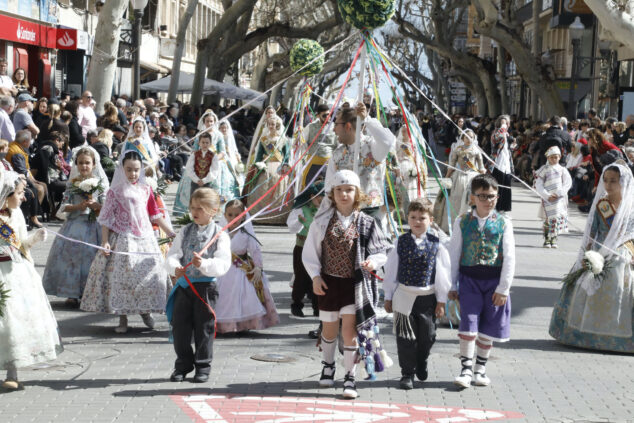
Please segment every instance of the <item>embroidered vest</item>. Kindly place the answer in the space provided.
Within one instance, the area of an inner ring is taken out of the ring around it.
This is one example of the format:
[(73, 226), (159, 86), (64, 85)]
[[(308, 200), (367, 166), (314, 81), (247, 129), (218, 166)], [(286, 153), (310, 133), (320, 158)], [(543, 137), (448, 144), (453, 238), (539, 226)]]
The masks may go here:
[(503, 256), (503, 238), (504, 230), (506, 225), (503, 217), (495, 212), (487, 219), (484, 227), (480, 230), (478, 224), (478, 219), (470, 212), (462, 217), (460, 224), (463, 242), (460, 266), (486, 266), (501, 267)]
[(328, 225), (325, 236), (322, 242), (322, 272), (328, 275), (344, 278), (350, 278), (354, 277), (355, 265), (355, 254), (356, 252), (355, 243), (359, 235), (357, 228), (358, 211), (356, 212), (348, 228), (344, 229), (335, 211)]
[(302, 214), (305, 220), (303, 223), (302, 229), (297, 233), (296, 238), (296, 246), (303, 246), (307, 236), (309, 227), (311, 224), (318, 209), (311, 204), (302, 206)]
[[(194, 223), (190, 223), (183, 229), (184, 233), (182, 244), (183, 255), (180, 260), (182, 267), (193, 260), (193, 253), (201, 250), (205, 244), (207, 244), (219, 229), (216, 224), (212, 222), (204, 231), (200, 232), (198, 230), (198, 226)], [(210, 278), (208, 279), (213, 282), (217, 279), (214, 277), (208, 277), (202, 274), (195, 266), (192, 265), (187, 268), (187, 275), (190, 280), (193, 278)], [(214, 242), (201, 257), (206, 258), (212, 258), (217, 248), (217, 242)]]
[(214, 154), (210, 151), (203, 157), (202, 151), (200, 149), (193, 154), (195, 154), (194, 167), (194, 172), (198, 178), (203, 179), (208, 175), (214, 156)]
[(434, 284), (435, 276), (436, 259), (439, 246), (439, 238), (431, 234), (427, 233), (422, 243), (417, 246), (409, 231), (399, 237), (397, 245), (398, 259), (398, 282), (407, 286), (422, 287), (426, 287)]

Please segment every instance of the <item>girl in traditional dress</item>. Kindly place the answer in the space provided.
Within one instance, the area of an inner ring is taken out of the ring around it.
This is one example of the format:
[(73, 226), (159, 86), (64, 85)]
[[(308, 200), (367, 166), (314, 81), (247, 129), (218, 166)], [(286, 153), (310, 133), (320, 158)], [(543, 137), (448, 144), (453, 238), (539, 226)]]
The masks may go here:
[(465, 213), (469, 210), (470, 186), (472, 179), (479, 174), (486, 173), (482, 158), (475, 134), (472, 130), (467, 129), (462, 137), (460, 142), (452, 149), (449, 159), (449, 167), (447, 171), (447, 177), (450, 177), (452, 182), (449, 198), (449, 202), (451, 206), (449, 214), (445, 209), (442, 215), (443, 217), (440, 226), (446, 232), (448, 232), (449, 227), (455, 221), (456, 217)]
[(495, 130), (491, 136), (491, 156), (494, 162), (488, 165), (491, 173), (499, 185), (499, 199), (496, 206), (497, 210), (503, 213), (510, 212), (512, 207), (512, 192), (510, 188), (514, 169), (511, 157), (511, 151), (508, 139), (509, 135), (508, 128), (510, 120), (509, 115), (501, 115), (495, 122)]
[(363, 195), (360, 189), (359, 176), (350, 170), (341, 170), (334, 174), (327, 187), (332, 207), (317, 213), (309, 230), (302, 254), (304, 266), (313, 282), (313, 291), (318, 297), (319, 312), (323, 327), (320, 340), (323, 354), (323, 367), (319, 382), (322, 387), (334, 387), (336, 341), (341, 323), (343, 338), (345, 375), (343, 397), (351, 399), (357, 398), (355, 379), (356, 361), (362, 360), (371, 379), (375, 372), (390, 366), (391, 362), (379, 343), (375, 309), (378, 304), (378, 289), (376, 277), (372, 272), (384, 265), (387, 259), (386, 252), (390, 245), (375, 220), (359, 210)]
[(96, 256), (92, 264), (81, 303), (81, 310), (119, 315), (119, 326), (114, 329), (118, 333), (125, 333), (128, 329), (127, 315), (140, 313), (146, 326), (153, 329), (154, 323), (151, 313), (164, 313), (169, 284), (167, 274), (162, 265), (162, 258), (158, 244), (152, 229), (151, 221), (155, 221), (171, 238), (175, 235), (157, 207), (152, 190), (145, 182), (145, 175), (141, 156), (134, 150), (123, 153), (101, 211), (98, 221), (102, 226), (102, 252)]
[(55, 359), (62, 349), (55, 318), (41, 284), (41, 279), (32, 262), (29, 251), (36, 242), (44, 241), (46, 237), (45, 229), (39, 229), (28, 235), (24, 218), (19, 207), (24, 198), (25, 183), (18, 174), (12, 171), (3, 171), (0, 175), (0, 203), (2, 208), (0, 212), (0, 280), (4, 289), (8, 291), (8, 297), (0, 315), (0, 368), (7, 371), (7, 376), (1, 386), (6, 389), (16, 390), (21, 388), (16, 369)]
[(634, 353), (634, 268), (634, 179), (630, 170), (626, 165), (618, 161), (604, 168), (589, 215), (577, 260), (572, 272), (587, 266), (584, 262), (585, 252), (589, 250), (596, 251), (605, 258), (603, 272), (596, 278), (591, 271), (586, 271), (573, 283), (564, 285), (553, 311), (549, 332), (555, 339), (564, 344), (591, 349), (630, 353)]
[(227, 200), (235, 198), (239, 196), (244, 182), (244, 166), (236, 144), (232, 128), (228, 120), (224, 119), (219, 122), (219, 132), (221, 133), (225, 148), (226, 153), (223, 160), (228, 166), (222, 170), (224, 171), (222, 181), (224, 191), (230, 195)]
[(546, 151), (547, 163), (538, 170), (535, 175), (535, 188), (542, 198), (542, 207), (540, 208), (539, 215), (543, 220), (544, 248), (558, 248), (557, 241), (558, 234), (567, 232), (568, 228), (568, 192), (572, 185), (572, 180), (567, 169), (560, 165), (561, 152), (557, 146), (552, 146)]
[(141, 116), (137, 116), (133, 121), (126, 140), (123, 150), (134, 150), (140, 155), (145, 163), (155, 168), (158, 164), (159, 157), (154, 144), (149, 134), (148, 128), (145, 119)]
[[(75, 150), (71, 172), (60, 210), (66, 214), (66, 220), (59, 232), (61, 236), (95, 245), (102, 245), (101, 228), (97, 221), (97, 215), (102, 207), (109, 184), (107, 177), (100, 164), (100, 155), (91, 147), (85, 146)], [(49, 254), (43, 278), (43, 285), (47, 294), (66, 298), (66, 306), (77, 308), (81, 299), (92, 262), (97, 252), (95, 248), (79, 243), (70, 241), (60, 237), (56, 237), (51, 249), (56, 254)], [(94, 193), (82, 193), (78, 188), (83, 181), (95, 181), (97, 189)]]
[[(251, 166), (247, 175), (247, 181), (245, 185), (245, 191), (248, 195), (247, 201), (249, 205), (254, 202), (268, 191), (288, 169), (286, 163), (288, 159), (289, 147), (289, 140), (283, 133), (282, 121), (277, 116), (267, 121), (268, 132), (260, 137), (256, 146), (252, 146), (256, 152)], [(292, 204), (286, 197), (288, 182), (286, 179), (280, 182), (275, 189), (270, 193), (250, 211), (254, 214), (266, 207), (270, 217), (265, 215), (261, 222), (271, 224), (284, 224), (290, 211)]]
[[(217, 279), (218, 296), (219, 300), (216, 307), (217, 329), (219, 333), (236, 332), (248, 330), (258, 330), (273, 326), (279, 323), (279, 317), (269, 289), (269, 282), (267, 277), (263, 272), (263, 262), (259, 243), (250, 223), (236, 230), (244, 222), (244, 218), (232, 225), (229, 229), (231, 240), (232, 264), (228, 272)], [(224, 221), (219, 224), (223, 227), (246, 209), (240, 200), (230, 200), (225, 207)]]

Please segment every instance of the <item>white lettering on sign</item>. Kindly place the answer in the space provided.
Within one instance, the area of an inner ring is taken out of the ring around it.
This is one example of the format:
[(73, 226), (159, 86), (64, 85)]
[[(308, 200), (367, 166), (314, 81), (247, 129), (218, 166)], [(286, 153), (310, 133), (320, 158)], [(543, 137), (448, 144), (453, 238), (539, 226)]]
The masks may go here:
[(36, 32), (27, 28), (22, 27), (21, 24), (18, 24), (17, 33), (17, 37), (19, 40), (35, 42), (36, 40)]

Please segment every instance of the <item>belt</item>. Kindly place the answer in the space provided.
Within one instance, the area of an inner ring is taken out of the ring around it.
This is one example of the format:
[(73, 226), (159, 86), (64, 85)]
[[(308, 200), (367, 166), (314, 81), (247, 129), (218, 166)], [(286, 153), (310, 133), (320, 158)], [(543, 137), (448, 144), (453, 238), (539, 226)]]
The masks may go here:
[(9, 256), (0, 256), (0, 262), (5, 262), (12, 261), (12, 258)]

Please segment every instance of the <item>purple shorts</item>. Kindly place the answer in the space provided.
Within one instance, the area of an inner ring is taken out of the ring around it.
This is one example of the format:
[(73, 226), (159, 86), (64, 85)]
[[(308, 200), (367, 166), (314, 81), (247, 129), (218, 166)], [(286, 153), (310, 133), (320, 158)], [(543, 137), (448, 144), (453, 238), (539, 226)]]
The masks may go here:
[(494, 341), (509, 341), (510, 335), (511, 299), (509, 295), (505, 306), (493, 306), (492, 297), (499, 283), (499, 278), (485, 279), (475, 279), (460, 272), (459, 277), (459, 287), (460, 317), (459, 333), (472, 335), (481, 334)]

